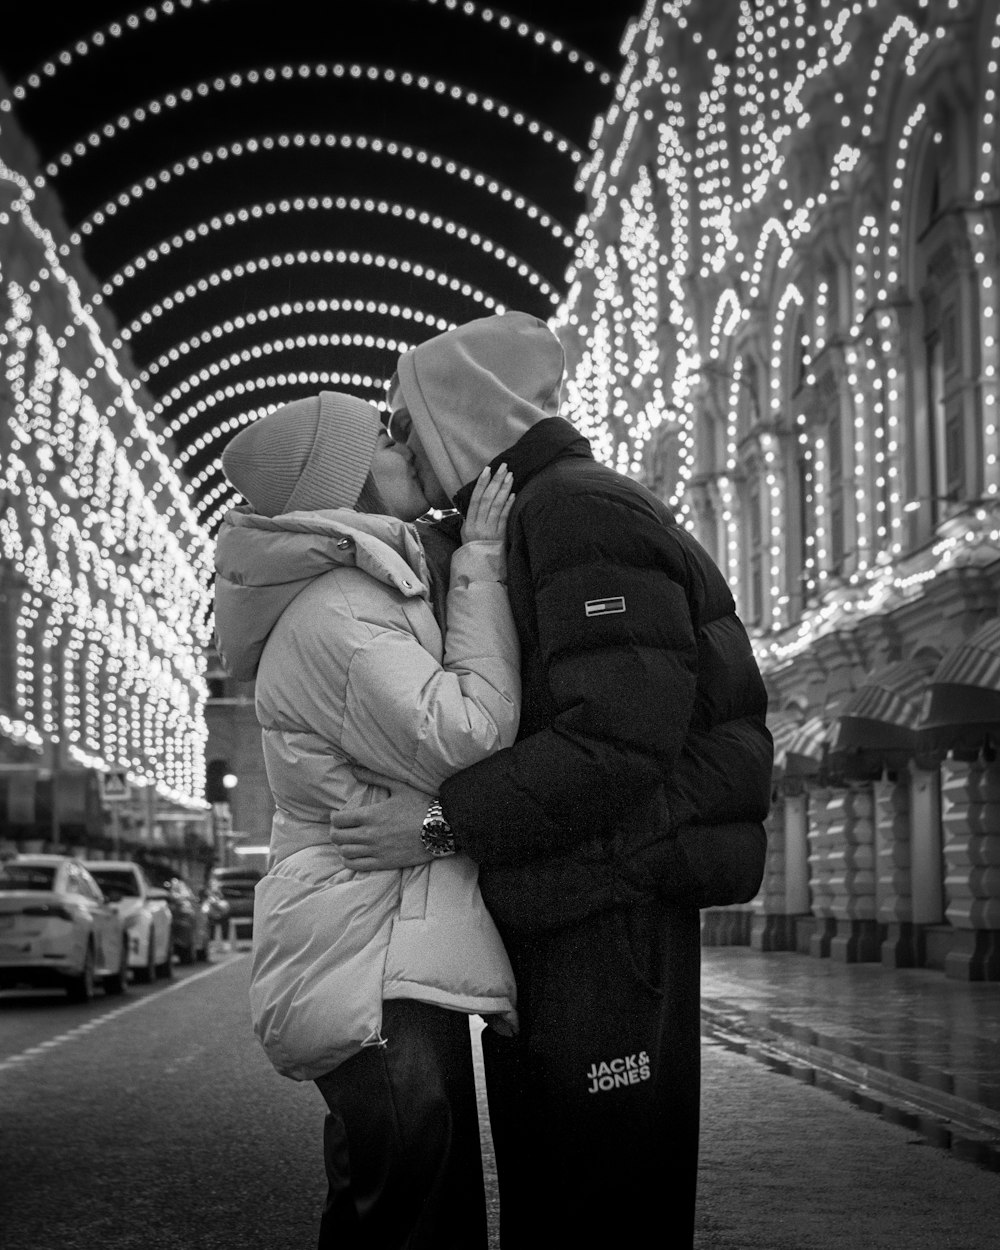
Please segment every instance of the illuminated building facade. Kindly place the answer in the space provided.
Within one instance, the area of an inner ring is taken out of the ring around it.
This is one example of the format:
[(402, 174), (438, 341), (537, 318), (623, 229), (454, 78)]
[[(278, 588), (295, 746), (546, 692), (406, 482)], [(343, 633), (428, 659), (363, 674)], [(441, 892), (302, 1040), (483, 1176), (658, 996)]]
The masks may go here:
[(997, 408), (1000, 7), (994, 0), (778, 0), (750, 3), (651, 1), (626, 35), (628, 61), (581, 178), (592, 209), (580, 232), (571, 288), (557, 320), (571, 359), (573, 415), (608, 462), (640, 476), (691, 525), (730, 579), (765, 672), (776, 744), (775, 796), (765, 885), (752, 908), (706, 917), (707, 938), (897, 966), (927, 966), (964, 979), (1000, 979), (1000, 551), (1000, 480)]
[(0, 133), (0, 850), (50, 848), (159, 853), (185, 866), (205, 860), (210, 852), (204, 786), (206, 736), (204, 654), (209, 635), (210, 546), (172, 465), (171, 447), (148, 413), (149, 403), (127, 357), (110, 349), (114, 325), (85, 307), (95, 284), (68, 247), (56, 199), (33, 192), (34, 152), (9, 119)]

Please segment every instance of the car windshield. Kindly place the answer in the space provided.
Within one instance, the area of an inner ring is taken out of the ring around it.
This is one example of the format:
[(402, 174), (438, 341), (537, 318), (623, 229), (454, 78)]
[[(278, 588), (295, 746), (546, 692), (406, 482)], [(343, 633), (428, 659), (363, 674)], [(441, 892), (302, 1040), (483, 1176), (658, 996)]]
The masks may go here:
[(52, 889), (57, 869), (51, 866), (8, 863), (0, 868), (0, 890), (29, 890), (46, 891)]
[(89, 870), (103, 890), (113, 889), (123, 896), (139, 896), (139, 891), (135, 876), (131, 871), (124, 869), (105, 869), (95, 866), (90, 866)]

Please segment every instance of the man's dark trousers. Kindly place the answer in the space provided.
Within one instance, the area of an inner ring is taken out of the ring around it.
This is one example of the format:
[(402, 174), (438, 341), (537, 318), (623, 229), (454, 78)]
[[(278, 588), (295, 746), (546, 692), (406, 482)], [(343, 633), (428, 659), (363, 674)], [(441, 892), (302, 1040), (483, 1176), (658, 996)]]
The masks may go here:
[(557, 1245), (606, 1250), (636, 1234), (667, 1250), (688, 1250), (692, 1246), (697, 1169), (700, 1081), (700, 927), (698, 910), (654, 903), (623, 911), (608, 911), (552, 933), (505, 937), (517, 977), (522, 1031), (514, 1041), (484, 1030), (483, 1041), (491, 1122), (498, 1167), (502, 1250), (548, 1250)]

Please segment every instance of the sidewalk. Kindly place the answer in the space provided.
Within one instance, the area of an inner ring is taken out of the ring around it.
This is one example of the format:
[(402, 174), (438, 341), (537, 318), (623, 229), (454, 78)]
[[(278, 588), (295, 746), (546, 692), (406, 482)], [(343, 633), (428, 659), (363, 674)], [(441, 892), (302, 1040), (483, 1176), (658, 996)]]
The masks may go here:
[(790, 952), (761, 953), (746, 947), (703, 947), (703, 1026), (705, 1034), (803, 1080), (828, 1089), (860, 1106), (923, 1135), (928, 1141), (990, 1170), (1000, 1171), (1000, 984), (959, 982), (925, 969), (888, 970), (874, 964), (845, 964)]

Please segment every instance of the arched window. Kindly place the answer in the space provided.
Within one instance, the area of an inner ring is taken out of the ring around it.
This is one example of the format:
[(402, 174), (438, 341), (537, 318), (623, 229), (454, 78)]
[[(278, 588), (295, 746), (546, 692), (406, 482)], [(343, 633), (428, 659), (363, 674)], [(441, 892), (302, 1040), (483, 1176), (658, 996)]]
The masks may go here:
[(922, 542), (953, 505), (977, 492), (975, 453), (978, 442), (979, 411), (972, 382), (978, 371), (978, 344), (974, 330), (978, 320), (976, 287), (971, 278), (964, 214), (958, 210), (961, 129), (951, 115), (938, 118), (928, 132), (922, 146), (911, 221), (914, 236), (911, 254), (914, 313), (911, 346), (913, 409), (907, 484), (914, 516), (913, 540)]
[(746, 523), (746, 593), (748, 621), (760, 625), (763, 621), (765, 589), (764, 581), (765, 559), (765, 530), (762, 513), (762, 489), (760, 479), (760, 465), (754, 460), (748, 466), (748, 478), (744, 495)]
[(739, 389), (738, 408), (737, 437), (740, 442), (745, 440), (758, 423), (760, 416), (760, 381), (758, 365), (753, 356), (749, 353), (742, 358)]
[(795, 621), (813, 600), (815, 593), (815, 511), (812, 440), (808, 430), (810, 341), (805, 317), (801, 308), (794, 314), (787, 344), (787, 369), (789, 404), (786, 417), (792, 438), (786, 471), (786, 484), (789, 524), (785, 533), (786, 583), (788, 588), (790, 620)]

